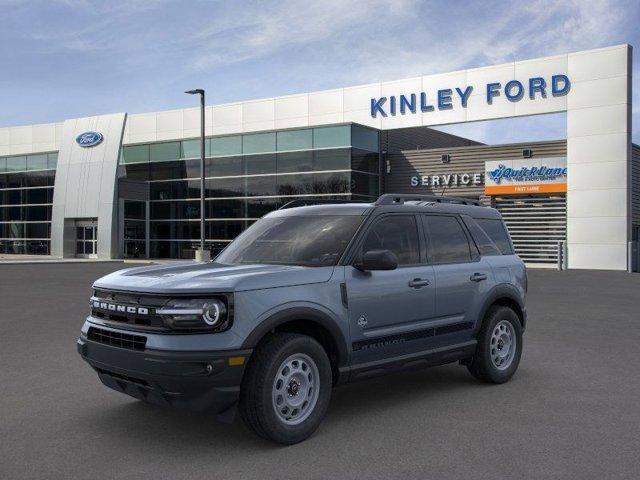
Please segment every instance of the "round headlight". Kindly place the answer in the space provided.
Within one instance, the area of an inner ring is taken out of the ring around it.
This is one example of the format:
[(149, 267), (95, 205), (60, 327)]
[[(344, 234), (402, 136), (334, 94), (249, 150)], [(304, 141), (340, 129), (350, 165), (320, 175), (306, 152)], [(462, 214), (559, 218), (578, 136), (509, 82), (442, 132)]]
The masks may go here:
[(227, 310), (225, 302), (217, 298), (210, 299), (172, 299), (165, 303), (163, 307), (155, 311), (156, 314), (161, 316), (166, 325), (173, 330), (203, 330), (201, 329), (220, 331), (226, 329), (229, 325), (227, 321)]
[(206, 303), (203, 307), (203, 319), (207, 325), (212, 326), (216, 326), (225, 318), (226, 310), (224, 303), (218, 300), (213, 300)]

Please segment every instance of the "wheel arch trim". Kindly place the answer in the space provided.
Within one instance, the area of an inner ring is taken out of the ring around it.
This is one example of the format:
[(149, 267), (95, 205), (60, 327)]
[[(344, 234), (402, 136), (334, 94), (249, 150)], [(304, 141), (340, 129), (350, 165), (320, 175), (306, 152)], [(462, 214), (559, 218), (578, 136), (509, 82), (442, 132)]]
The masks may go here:
[(342, 367), (348, 363), (349, 355), (345, 336), (337, 324), (337, 322), (332, 315), (315, 306), (301, 305), (288, 307), (268, 315), (264, 319), (260, 320), (258, 325), (248, 335), (243, 343), (242, 348), (255, 348), (262, 338), (271, 331), (284, 324), (296, 321), (309, 322), (319, 326), (328, 331), (336, 347), (338, 358), (338, 367)]
[(482, 306), (476, 327), (476, 331), (479, 330), (482, 323), (490, 307), (501, 300), (507, 300), (516, 304), (520, 310), (516, 312), (521, 321), (523, 332), (526, 326), (526, 310), (525, 305), (517, 289), (513, 285), (507, 284), (501, 284), (494, 287), (488, 294)]

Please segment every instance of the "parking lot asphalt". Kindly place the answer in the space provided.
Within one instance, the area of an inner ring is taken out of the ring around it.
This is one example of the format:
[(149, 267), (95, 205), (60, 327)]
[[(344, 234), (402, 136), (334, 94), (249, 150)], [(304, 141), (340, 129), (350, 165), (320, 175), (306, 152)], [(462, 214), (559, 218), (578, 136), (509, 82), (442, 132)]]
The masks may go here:
[(472, 378), (463, 366), (453, 365), (383, 377), (335, 388), (327, 417), (315, 435), (301, 444), (288, 447), (273, 445), (250, 434), (238, 420), (230, 425), (217, 423), (208, 415), (192, 414), (151, 406), (106, 389), (76, 352), (75, 341), (87, 310), (91, 281), (123, 265), (99, 263), (89, 264), (0, 265), (0, 479), (17, 479), (273, 479), (582, 479), (638, 478), (640, 474), (640, 275), (617, 272), (530, 270), (529, 320), (521, 366), (513, 381), (499, 386), (483, 385)]

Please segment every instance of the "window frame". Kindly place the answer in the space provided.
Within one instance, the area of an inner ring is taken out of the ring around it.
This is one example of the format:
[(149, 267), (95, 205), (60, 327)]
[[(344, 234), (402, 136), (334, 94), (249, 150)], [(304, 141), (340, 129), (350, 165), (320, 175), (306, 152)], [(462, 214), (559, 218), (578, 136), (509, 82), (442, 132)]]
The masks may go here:
[(415, 212), (393, 212), (391, 213), (383, 213), (371, 216), (368, 221), (363, 222), (359, 230), (355, 232), (353, 244), (348, 246), (344, 256), (344, 262), (339, 262), (338, 265), (351, 266), (358, 262), (365, 239), (368, 234), (375, 225), (386, 218), (394, 216), (399, 216), (412, 217), (415, 224), (418, 243), (418, 263), (406, 264), (398, 264), (397, 269), (406, 268), (411, 268), (428, 265), (426, 262), (424, 241), (420, 223)]
[[(485, 233), (489, 238), (496, 246), (501, 255), (515, 255), (515, 249), (511, 235), (503, 219), (499, 218), (475, 218), (471, 217), (477, 224)], [(491, 221), (499, 223), (502, 231), (505, 235), (509, 249), (506, 253), (501, 250), (498, 244), (492, 237), (488, 231), (481, 225), (480, 221)]]
[[(478, 263), (481, 259), (481, 255), (460, 214), (449, 213), (445, 214), (426, 212), (420, 214), (421, 219), (420, 223), (424, 232), (425, 252), (428, 265), (434, 266), (443, 265), (455, 265), (473, 263)], [(432, 258), (432, 240), (426, 224), (426, 218), (427, 216), (449, 217), (454, 218), (460, 226), (466, 238), (469, 249), (469, 261), (442, 262), (434, 262)]]
[[(489, 235), (480, 225), (475, 218), (465, 214), (461, 216), (461, 217), (464, 224), (467, 229), (470, 236), (480, 256), (500, 256), (504, 255), (499, 248), (493, 239)], [(473, 223), (484, 234), (491, 243), (495, 249), (495, 253), (484, 253), (481, 251), (481, 247), (478, 240), (472, 230)]]

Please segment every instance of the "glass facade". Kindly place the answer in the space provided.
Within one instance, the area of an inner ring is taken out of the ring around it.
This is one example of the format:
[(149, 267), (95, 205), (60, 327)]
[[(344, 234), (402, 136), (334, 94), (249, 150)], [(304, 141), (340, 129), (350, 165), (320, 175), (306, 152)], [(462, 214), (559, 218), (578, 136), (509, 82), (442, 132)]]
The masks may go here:
[(50, 254), (51, 216), (55, 175), (57, 163), (57, 152), (49, 152), (22, 156), (0, 157), (0, 254)]
[[(248, 226), (265, 214), (292, 200), (301, 198), (371, 200), (377, 198), (379, 191), (379, 162), (378, 131), (357, 124), (266, 132), (207, 138), (205, 142), (205, 198), (205, 238), (214, 256)], [(123, 249), (124, 257), (177, 258), (193, 258), (200, 236), (200, 139), (124, 146), (120, 158), (120, 177), (148, 183), (150, 196), (147, 201), (124, 200)]]

